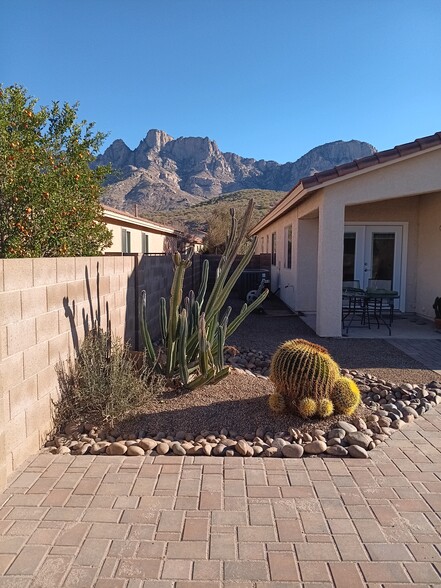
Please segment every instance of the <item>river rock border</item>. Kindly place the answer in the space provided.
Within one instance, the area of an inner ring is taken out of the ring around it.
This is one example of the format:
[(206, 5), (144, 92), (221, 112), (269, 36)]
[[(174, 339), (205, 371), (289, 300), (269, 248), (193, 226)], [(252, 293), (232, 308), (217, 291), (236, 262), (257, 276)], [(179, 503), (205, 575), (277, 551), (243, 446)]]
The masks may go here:
[[(342, 457), (368, 458), (371, 450), (409, 423), (435, 406), (441, 404), (441, 382), (432, 381), (424, 386), (406, 383), (399, 385), (377, 378), (370, 374), (356, 371), (342, 370), (342, 374), (353, 378), (359, 386), (364, 404), (373, 411), (364, 419), (357, 417), (338, 421), (337, 426), (326, 432), (317, 428), (307, 432), (294, 428), (281, 432), (267, 431), (262, 428), (241, 435), (234, 431), (223, 429), (216, 431), (202, 431), (198, 434), (182, 431), (171, 434), (163, 431), (155, 432), (139, 431), (122, 439), (116, 429), (107, 434), (91, 424), (68, 423), (63, 434), (55, 435), (45, 446), (50, 453), (80, 455), (115, 455), (136, 456), (155, 455), (245, 457), (272, 457), (299, 458), (310, 455), (326, 455)], [(268, 377), (251, 371), (254, 365), (240, 368), (256, 377)]]

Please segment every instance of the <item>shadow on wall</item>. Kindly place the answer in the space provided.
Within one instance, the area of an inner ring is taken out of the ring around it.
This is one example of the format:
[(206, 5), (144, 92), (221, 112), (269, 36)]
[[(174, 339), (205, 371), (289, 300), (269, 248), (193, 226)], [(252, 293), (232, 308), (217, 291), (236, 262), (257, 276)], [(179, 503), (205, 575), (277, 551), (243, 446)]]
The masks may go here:
[[(100, 287), (100, 279), (99, 262), (96, 263), (96, 310), (94, 310), (89, 272), (87, 265), (85, 268), (85, 282), (89, 312), (88, 314), (83, 306), (81, 310), (82, 317), (83, 335), (85, 337), (93, 330), (101, 328), (102, 319), (101, 314)], [(80, 338), (78, 333), (77, 320), (77, 305), (75, 300), (70, 301), (68, 297), (63, 297), (63, 305), (65, 313), (65, 317), (69, 320), (70, 329), (73, 345), (76, 355), (79, 355), (80, 345)], [(111, 333), (111, 325), (109, 305), (107, 301), (105, 305), (106, 319), (106, 332)]]

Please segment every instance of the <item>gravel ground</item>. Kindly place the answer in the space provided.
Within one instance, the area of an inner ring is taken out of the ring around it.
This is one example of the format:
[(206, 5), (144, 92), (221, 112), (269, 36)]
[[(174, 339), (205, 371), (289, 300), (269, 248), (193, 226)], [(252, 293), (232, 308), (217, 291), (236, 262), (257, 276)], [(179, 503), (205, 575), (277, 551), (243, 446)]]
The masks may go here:
[[(255, 314), (246, 319), (234, 334), (228, 339), (227, 344), (242, 347), (248, 347), (272, 354), (279, 345), (288, 339), (302, 338), (315, 342), (327, 348), (332, 356), (342, 368), (370, 373), (380, 378), (401, 384), (406, 382), (420, 384), (439, 379), (439, 375), (432, 371), (427, 369), (418, 362), (403, 353), (383, 339), (320, 338), (299, 318), (295, 316), (271, 316), (271, 314)], [(234, 311), (241, 307), (242, 301), (233, 298), (231, 302)], [(280, 303), (269, 301), (268, 305), (281, 307)]]
[[(219, 431), (224, 428), (239, 434), (250, 433), (261, 427), (274, 432), (286, 430), (290, 426), (307, 430), (316, 427), (328, 430), (339, 418), (334, 417), (325, 421), (312, 420), (306, 423), (292, 415), (274, 415), (268, 408), (267, 397), (273, 390), (273, 384), (268, 380), (235, 371), (217, 384), (200, 388), (192, 392), (182, 393), (169, 392), (157, 399), (144, 415), (123, 425), (123, 430), (142, 431), (150, 433), (183, 431), (193, 433), (204, 431)], [(425, 384), (440, 377), (383, 340), (320, 338), (297, 316), (275, 316), (255, 313), (248, 318), (226, 343), (230, 345), (258, 350), (271, 355), (281, 343), (289, 339), (304, 338), (326, 347), (342, 368), (364, 372), (393, 383)], [(270, 309), (283, 312), (283, 307), (278, 300), (270, 302)], [(235, 313), (244, 302), (234, 298), (231, 302)], [(354, 417), (365, 416), (367, 408), (361, 407)]]

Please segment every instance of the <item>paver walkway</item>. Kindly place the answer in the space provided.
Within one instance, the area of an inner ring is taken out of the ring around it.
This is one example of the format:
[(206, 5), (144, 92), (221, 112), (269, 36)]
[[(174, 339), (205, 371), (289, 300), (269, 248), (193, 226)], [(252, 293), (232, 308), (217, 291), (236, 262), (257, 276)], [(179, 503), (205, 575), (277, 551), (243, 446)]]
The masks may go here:
[(371, 453), (371, 460), (309, 457), (301, 460), (188, 457), (155, 457), (55, 456), (41, 453), (24, 466), (0, 498), (0, 587), (153, 588), (310, 588), (343, 587), (396, 588), (410, 584), (417, 587), (441, 586), (441, 410), (433, 410)]
[(440, 375), (441, 375), (441, 339), (432, 340), (426, 339), (391, 339), (389, 342), (397, 348), (423, 365)]

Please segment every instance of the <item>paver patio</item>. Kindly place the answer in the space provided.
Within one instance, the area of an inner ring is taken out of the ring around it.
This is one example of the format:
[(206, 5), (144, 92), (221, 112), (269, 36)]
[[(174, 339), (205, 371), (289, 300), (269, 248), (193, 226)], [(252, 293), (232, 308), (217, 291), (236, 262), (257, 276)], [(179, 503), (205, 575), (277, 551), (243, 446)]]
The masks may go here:
[(22, 467), (0, 498), (0, 587), (17, 588), (31, 587), (166, 588), (255, 588), (395, 587), (410, 585), (422, 588), (441, 585), (441, 409), (431, 411), (370, 453), (370, 460), (313, 457), (299, 460), (282, 459), (194, 457), (159, 457), (55, 456), (40, 453)]

